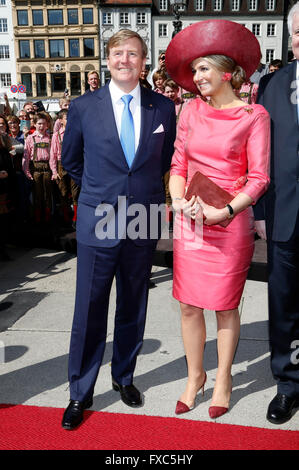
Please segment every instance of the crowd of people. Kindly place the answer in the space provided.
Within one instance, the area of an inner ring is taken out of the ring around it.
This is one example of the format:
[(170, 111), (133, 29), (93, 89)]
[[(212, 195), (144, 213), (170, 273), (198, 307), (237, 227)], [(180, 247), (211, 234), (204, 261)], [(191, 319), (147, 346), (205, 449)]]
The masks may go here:
[[(0, 186), (1, 198), (0, 215), (4, 229), (1, 231), (0, 246), (0, 260), (8, 260), (9, 258), (4, 245), (9, 242), (11, 232), (13, 228), (32, 221), (36, 224), (49, 223), (55, 219), (64, 226), (75, 229), (76, 225), (78, 200), (80, 189), (68, 175), (61, 165), (61, 149), (64, 132), (67, 121), (67, 112), (71, 99), (64, 95), (59, 101), (60, 113), (46, 113), (40, 102), (36, 103), (29, 101), (24, 104), (23, 108), (15, 115), (10, 108), (7, 96), (5, 96), (5, 111), (0, 117), (0, 137), (1, 153)], [(161, 52), (158, 59), (158, 66), (150, 73), (149, 67), (145, 66), (140, 75), (140, 85), (164, 95), (174, 102), (176, 111), (177, 121), (185, 105), (198, 95), (183, 89), (168, 75), (165, 64), (165, 52)], [(256, 102), (258, 87), (258, 83), (246, 82), (236, 93), (244, 101), (250, 104)], [(169, 172), (165, 176), (165, 186), (167, 210), (166, 218), (169, 225), (169, 230), (173, 231), (173, 217), (168, 186)], [(88, 73), (88, 88), (86, 93), (92, 92), (99, 88), (100, 80), (98, 72), (93, 70)], [(270, 73), (282, 67), (282, 62), (274, 59), (266, 70)]]
[(26, 102), (23, 108), (15, 116), (10, 109), (0, 116), (1, 176), (0, 184), (1, 200), (0, 212), (1, 226), (0, 259), (5, 260), (10, 259), (4, 246), (15, 238), (16, 231), (20, 234), (25, 225), (34, 223), (37, 227), (43, 224), (49, 224), (55, 219), (60, 223), (70, 227), (75, 227), (76, 219), (76, 212), (79, 190), (73, 183), (61, 167), (61, 149), (64, 131), (67, 120), (67, 111), (70, 101), (64, 97), (59, 100), (60, 112), (53, 116), (43, 110), (39, 110), (34, 102)]

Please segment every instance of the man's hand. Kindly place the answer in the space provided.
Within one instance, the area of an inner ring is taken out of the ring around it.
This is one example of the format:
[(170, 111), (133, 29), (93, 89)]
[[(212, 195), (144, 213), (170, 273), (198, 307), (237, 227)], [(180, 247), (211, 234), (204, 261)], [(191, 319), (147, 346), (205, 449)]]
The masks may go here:
[(257, 220), (259, 221), (255, 221), (255, 228), (258, 235), (261, 239), (266, 240), (267, 240), (266, 231), (266, 227), (265, 220)]

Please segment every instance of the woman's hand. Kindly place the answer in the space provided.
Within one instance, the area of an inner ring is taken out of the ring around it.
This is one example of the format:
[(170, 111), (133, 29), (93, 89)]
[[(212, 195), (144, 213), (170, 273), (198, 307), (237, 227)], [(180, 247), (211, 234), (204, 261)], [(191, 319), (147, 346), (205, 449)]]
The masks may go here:
[(218, 209), (212, 206), (207, 204), (198, 196), (197, 197), (197, 201), (198, 203), (201, 207), (203, 214), (204, 218), (205, 216), (204, 224), (209, 225), (213, 225), (218, 224), (222, 222), (228, 218), (229, 213), (228, 208), (225, 207), (221, 209)]
[(201, 210), (199, 204), (195, 196), (191, 196), (193, 197), (188, 201), (184, 198), (174, 198), (172, 202), (172, 204), (173, 208), (176, 212), (181, 211), (185, 214), (184, 215), (190, 218), (196, 220), (194, 219), (198, 216), (198, 212)]
[(33, 180), (33, 178), (30, 172), (25, 172), (25, 176), (28, 178), (26, 179)]

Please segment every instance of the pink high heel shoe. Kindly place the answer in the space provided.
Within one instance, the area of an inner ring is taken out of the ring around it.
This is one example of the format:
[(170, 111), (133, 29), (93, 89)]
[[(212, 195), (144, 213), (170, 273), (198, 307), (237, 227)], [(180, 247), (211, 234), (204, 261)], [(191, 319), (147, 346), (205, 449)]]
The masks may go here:
[[(194, 404), (190, 407), (181, 401), (177, 401), (175, 412), (175, 414), (181, 414), (186, 413), (194, 409)], [(202, 394), (204, 397), (204, 387), (207, 379), (207, 375), (205, 371), (205, 376), (203, 382), (198, 391), (202, 390)]]

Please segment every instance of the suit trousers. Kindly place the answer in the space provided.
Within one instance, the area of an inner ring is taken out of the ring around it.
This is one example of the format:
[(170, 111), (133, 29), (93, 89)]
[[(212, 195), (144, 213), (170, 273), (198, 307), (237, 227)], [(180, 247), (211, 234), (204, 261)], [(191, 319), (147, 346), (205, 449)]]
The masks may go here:
[(77, 243), (77, 279), (75, 307), (70, 346), (69, 365), (70, 399), (82, 401), (92, 398), (94, 387), (103, 358), (106, 342), (109, 300), (113, 279), (116, 278), (116, 306), (114, 331), (112, 365), (111, 374), (120, 385), (131, 385), (138, 353), (142, 345), (146, 316), (149, 282), (155, 245), (137, 246), (132, 240), (124, 239), (116, 246), (111, 248), (93, 247)]
[(288, 242), (278, 242), (268, 239), (268, 265), (269, 275), (268, 286), (269, 308), (269, 333), (271, 353), (271, 366), (273, 375), (277, 382), (277, 388), (279, 393), (283, 393), (289, 396), (295, 396), (299, 397), (299, 234), (296, 226), (294, 236)]

